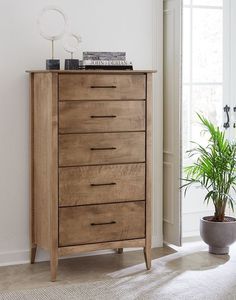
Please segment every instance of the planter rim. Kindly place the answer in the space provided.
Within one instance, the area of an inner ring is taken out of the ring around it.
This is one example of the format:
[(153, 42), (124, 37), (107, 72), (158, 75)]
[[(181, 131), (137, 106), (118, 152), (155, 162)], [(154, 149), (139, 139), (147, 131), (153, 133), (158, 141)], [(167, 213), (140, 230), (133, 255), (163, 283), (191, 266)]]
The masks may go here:
[(218, 222), (206, 220), (203, 218), (208, 217), (214, 217), (212, 216), (205, 216), (201, 218), (201, 221), (207, 223), (222, 224), (220, 225), (225, 224), (232, 224), (236, 223), (236, 218), (228, 216), (224, 216), (227, 217), (234, 219), (233, 221), (223, 222)]

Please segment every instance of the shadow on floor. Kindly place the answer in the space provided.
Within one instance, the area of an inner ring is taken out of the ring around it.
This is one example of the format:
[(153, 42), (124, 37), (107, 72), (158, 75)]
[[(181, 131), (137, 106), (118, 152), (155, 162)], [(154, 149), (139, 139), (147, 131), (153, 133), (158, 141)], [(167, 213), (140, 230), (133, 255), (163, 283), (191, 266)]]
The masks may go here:
[(229, 261), (230, 257), (229, 255), (215, 255), (211, 254), (206, 251), (199, 251), (189, 254), (182, 256), (184, 257), (180, 257), (173, 259), (166, 263), (166, 267), (174, 270), (183, 271), (191, 270), (192, 271), (202, 271), (217, 268), (217, 267), (226, 263)]
[[(54, 283), (50, 282), (50, 269), (49, 262), (40, 262), (33, 265), (28, 264), (2, 267), (0, 267), (0, 290), (28, 289), (48, 286), (60, 284), (90, 282), (112, 278), (111, 274), (118, 272), (122, 273), (124, 269), (126, 275), (134, 275), (137, 273), (146, 273), (146, 267), (144, 263), (144, 257), (142, 249), (136, 251), (127, 251), (122, 254), (113, 253), (109, 254), (88, 256), (65, 259), (61, 259), (59, 263), (57, 281)], [(153, 260), (175, 253), (176, 251), (169, 247), (165, 247), (152, 249), (152, 256)]]

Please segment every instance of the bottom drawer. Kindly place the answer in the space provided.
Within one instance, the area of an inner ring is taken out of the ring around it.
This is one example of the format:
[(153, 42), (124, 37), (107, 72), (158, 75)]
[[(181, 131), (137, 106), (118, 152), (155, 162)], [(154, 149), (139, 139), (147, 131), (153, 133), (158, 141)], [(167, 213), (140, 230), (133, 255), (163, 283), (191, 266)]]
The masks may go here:
[(141, 238), (145, 238), (145, 201), (139, 201), (135, 202), (111, 204), (93, 205), (59, 208), (59, 246), (69, 246), (83, 244), (103, 242), (122, 240)]

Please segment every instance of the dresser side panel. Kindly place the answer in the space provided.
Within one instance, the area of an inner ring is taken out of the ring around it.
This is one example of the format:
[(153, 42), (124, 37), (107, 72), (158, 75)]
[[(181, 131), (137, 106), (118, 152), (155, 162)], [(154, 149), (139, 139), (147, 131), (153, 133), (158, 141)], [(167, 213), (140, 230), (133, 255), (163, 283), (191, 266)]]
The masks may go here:
[(57, 159), (55, 153), (55, 147), (57, 147), (57, 135), (55, 123), (57, 120), (55, 119), (56, 115), (55, 108), (55, 84), (53, 80), (56, 74), (46, 73), (36, 73), (34, 76), (34, 148), (33, 146), (34, 154), (34, 208), (35, 240), (37, 245), (45, 249), (51, 249), (51, 238), (52, 232), (51, 228), (54, 223), (52, 221), (52, 213), (55, 214), (52, 210), (55, 205), (57, 195), (56, 192), (57, 187), (55, 186), (56, 182), (55, 174), (57, 171), (57, 167), (56, 163)]
[(153, 195), (152, 190), (153, 167), (153, 153), (152, 146), (153, 148), (152, 141), (152, 112), (153, 108), (152, 103), (152, 74), (147, 73), (147, 77), (146, 94), (147, 92), (146, 99), (146, 247), (151, 247), (152, 241), (152, 204), (153, 198), (152, 200)]

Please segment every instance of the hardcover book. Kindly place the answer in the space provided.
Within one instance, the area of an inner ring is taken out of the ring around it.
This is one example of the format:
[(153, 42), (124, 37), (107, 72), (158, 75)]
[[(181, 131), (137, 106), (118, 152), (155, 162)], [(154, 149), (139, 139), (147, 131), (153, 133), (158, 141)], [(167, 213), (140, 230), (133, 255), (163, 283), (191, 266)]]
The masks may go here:
[(96, 60), (96, 61), (100, 60), (109, 61), (107, 60), (125, 61), (126, 59), (126, 52), (83, 52), (83, 60)]
[(86, 69), (101, 69), (118, 70), (133, 70), (133, 67), (131, 62), (129, 62), (121, 60), (84, 60), (83, 62), (85, 70)]

